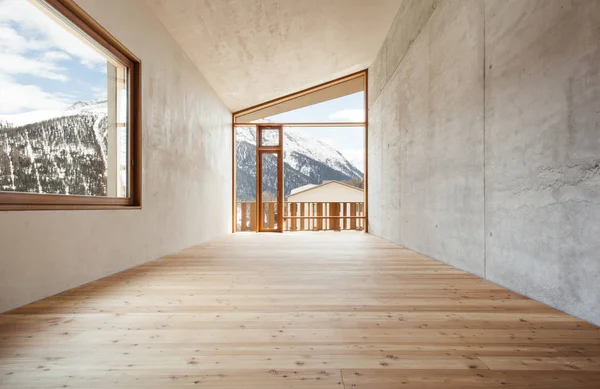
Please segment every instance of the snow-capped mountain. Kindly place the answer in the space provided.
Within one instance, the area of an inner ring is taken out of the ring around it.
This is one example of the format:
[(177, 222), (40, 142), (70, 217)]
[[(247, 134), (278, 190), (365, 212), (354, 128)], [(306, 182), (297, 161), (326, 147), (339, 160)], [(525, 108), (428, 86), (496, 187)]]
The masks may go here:
[[(0, 116), (0, 191), (10, 191), (88, 195), (106, 195), (107, 174), (107, 100), (77, 102), (63, 111), (40, 111), (21, 114)], [(287, 129), (284, 133), (284, 189), (287, 196), (292, 189), (308, 184), (320, 184), (326, 180), (362, 180), (364, 174), (344, 157), (338, 150), (316, 139), (306, 136), (298, 129)], [(256, 141), (254, 128), (238, 129), (236, 139), (238, 200), (253, 200), (255, 196), (256, 180)], [(276, 160), (270, 159), (265, 162), (265, 191), (276, 192)]]
[(107, 147), (107, 102), (101, 101), (77, 102), (63, 111), (39, 111), (0, 117), (0, 190), (8, 191), (87, 195), (106, 195), (107, 171), (106, 155)]
[[(318, 140), (303, 134), (301, 129), (289, 128), (284, 131), (284, 191), (287, 196), (292, 189), (308, 184), (320, 184), (324, 181), (329, 180), (348, 181), (353, 179), (362, 180), (364, 174), (349, 161), (335, 148)], [(237, 197), (238, 201), (247, 201), (254, 200), (256, 189), (256, 131), (252, 128), (237, 128), (236, 133), (236, 149), (237, 167), (236, 171)], [(263, 185), (264, 191), (275, 192), (276, 186), (276, 161), (272, 158), (267, 158), (264, 165), (265, 179)]]
[(43, 110), (33, 111), (17, 114), (0, 115), (0, 122), (8, 123), (12, 127), (18, 127), (30, 124), (62, 117), (80, 115), (95, 115), (93, 116), (107, 115), (107, 99), (100, 100), (84, 101), (77, 102), (63, 110)]

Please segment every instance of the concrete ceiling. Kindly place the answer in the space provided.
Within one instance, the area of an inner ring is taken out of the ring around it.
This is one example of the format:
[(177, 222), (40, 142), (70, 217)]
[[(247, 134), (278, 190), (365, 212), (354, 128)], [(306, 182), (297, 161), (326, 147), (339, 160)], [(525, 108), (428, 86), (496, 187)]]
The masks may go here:
[(146, 0), (151, 8), (231, 110), (236, 111), (343, 76), (368, 67), (376, 56), (403, 0)]

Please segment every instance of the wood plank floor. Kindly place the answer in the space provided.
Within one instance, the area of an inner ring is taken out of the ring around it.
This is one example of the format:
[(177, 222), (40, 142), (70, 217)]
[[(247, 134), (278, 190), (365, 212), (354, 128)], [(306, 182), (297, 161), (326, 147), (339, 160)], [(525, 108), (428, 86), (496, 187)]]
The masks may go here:
[(65, 292), (0, 315), (0, 388), (296, 388), (417, 389), (514, 388), (600, 388), (600, 332), (599, 328), (439, 262), (363, 233), (331, 233), (241, 234), (225, 237)]

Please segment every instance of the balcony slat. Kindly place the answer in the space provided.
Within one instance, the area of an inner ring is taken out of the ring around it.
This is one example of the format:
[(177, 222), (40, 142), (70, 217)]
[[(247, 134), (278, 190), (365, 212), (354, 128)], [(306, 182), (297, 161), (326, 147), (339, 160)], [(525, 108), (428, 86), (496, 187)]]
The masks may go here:
[(250, 205), (250, 230), (252, 231), (256, 231), (256, 220), (257, 216), (256, 207), (256, 203), (254, 202), (253, 201)]
[(291, 229), (292, 231), (296, 231), (297, 229), (297, 221), (295, 218), (297, 215), (297, 203), (290, 203), (291, 205)]
[(322, 230), (323, 228), (323, 219), (321, 218), (323, 215), (323, 204), (321, 203), (316, 203), (317, 211), (317, 216), (319, 217), (317, 220), (317, 230)]
[(246, 231), (247, 229), (247, 204), (246, 202), (242, 202), (241, 205), (241, 231)]
[(330, 225), (330, 229), (334, 230), (338, 230), (340, 229), (339, 224), (339, 214), (338, 203), (329, 203), (329, 213), (330, 219), (329, 221)]
[(268, 224), (267, 228), (270, 229), (274, 229), (275, 227), (275, 203), (268, 203)]

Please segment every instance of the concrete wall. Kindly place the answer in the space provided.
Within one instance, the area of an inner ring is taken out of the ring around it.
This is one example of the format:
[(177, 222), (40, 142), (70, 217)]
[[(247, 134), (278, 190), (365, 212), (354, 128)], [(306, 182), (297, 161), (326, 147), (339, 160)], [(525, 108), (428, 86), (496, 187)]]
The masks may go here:
[(483, 277), (576, 316), (600, 324), (600, 289), (597, 285), (600, 274), (600, 79), (600, 2), (592, 0), (431, 0), (427, 1), (405, 0), (384, 44), (369, 71), (369, 200), (370, 232)]
[(140, 58), (143, 63), (143, 210), (11, 212), (0, 212), (0, 311), (4, 311), (148, 261), (230, 231), (231, 215), (231, 115), (198, 71), (142, 0), (77, 0), (80, 5)]

